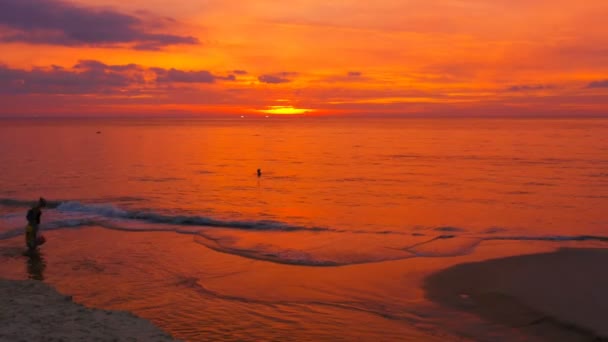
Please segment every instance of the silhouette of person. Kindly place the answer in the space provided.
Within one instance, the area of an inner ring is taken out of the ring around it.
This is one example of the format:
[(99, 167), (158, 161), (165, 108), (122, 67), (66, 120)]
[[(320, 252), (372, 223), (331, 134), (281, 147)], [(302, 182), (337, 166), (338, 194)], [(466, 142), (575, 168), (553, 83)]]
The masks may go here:
[(257, 176), (260, 177), (261, 177), (261, 173), (262, 175), (261, 170), (261, 169), (258, 168), (257, 171)]
[(41, 197), (37, 203), (28, 211), (26, 217), (28, 224), (26, 227), (26, 243), (29, 252), (33, 252), (39, 244), (40, 245), (45, 242), (43, 236), (38, 236), (39, 227), (40, 221), (41, 223), (42, 208), (46, 207), (46, 200)]

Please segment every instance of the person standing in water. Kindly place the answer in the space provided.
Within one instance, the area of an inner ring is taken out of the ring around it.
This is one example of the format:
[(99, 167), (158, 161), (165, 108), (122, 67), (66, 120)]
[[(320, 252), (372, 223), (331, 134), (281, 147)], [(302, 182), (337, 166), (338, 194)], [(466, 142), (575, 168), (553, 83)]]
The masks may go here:
[(42, 208), (46, 207), (46, 200), (41, 197), (38, 201), (27, 213), (26, 218), (28, 222), (26, 229), (26, 244), (30, 252), (34, 251), (38, 245), (44, 244), (44, 239), (38, 236), (39, 227), (40, 221), (41, 223)]

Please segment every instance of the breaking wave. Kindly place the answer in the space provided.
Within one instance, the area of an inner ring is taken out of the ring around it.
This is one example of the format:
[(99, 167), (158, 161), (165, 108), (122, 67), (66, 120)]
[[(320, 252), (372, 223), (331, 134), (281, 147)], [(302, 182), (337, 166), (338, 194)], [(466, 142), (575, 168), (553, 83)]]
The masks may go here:
[[(129, 232), (169, 232), (192, 235), (194, 242), (215, 251), (246, 258), (284, 264), (307, 266), (342, 266), (417, 258), (463, 256), (474, 252), (477, 247), (487, 241), (518, 241), (573, 242), (592, 241), (608, 244), (608, 237), (596, 235), (549, 235), (543, 236), (509, 235), (506, 228), (492, 228), (476, 233), (463, 228), (449, 226), (429, 227), (424, 235), (413, 229), (368, 231), (297, 225), (267, 220), (224, 220), (198, 215), (174, 215), (147, 210), (124, 209), (112, 204), (85, 203), (78, 201), (53, 202), (50, 210), (45, 211), (43, 231), (66, 229), (76, 229), (93, 226)], [(242, 232), (258, 232), (262, 234), (288, 233), (291, 238), (285, 238), (284, 242), (297, 241), (303, 233), (314, 233), (312, 237), (313, 243), (307, 247), (296, 247), (244, 240)], [(0, 240), (6, 240), (22, 235), (25, 221), (24, 212), (0, 215)], [(0, 199), (0, 205), (26, 207), (32, 202), (9, 199)], [(358, 243), (364, 240), (364, 246), (355, 247), (347, 242), (348, 238)]]

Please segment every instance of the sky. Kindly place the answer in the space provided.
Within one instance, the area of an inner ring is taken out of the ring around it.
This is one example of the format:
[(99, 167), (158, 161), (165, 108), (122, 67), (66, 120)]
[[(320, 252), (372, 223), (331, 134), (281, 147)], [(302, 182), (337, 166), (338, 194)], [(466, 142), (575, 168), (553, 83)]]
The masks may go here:
[(0, 116), (58, 115), (63, 116), (146, 115), (348, 115), (364, 116), (407, 115), (539, 116), (562, 115), (585, 116), (608, 115), (608, 1), (604, 0), (247, 0), (70, 0), (0, 0)]

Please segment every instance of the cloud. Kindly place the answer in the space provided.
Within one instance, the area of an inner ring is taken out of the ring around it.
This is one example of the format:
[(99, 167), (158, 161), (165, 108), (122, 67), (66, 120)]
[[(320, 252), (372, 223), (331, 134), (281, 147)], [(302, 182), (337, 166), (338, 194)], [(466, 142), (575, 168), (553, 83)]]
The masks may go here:
[(237, 75), (244, 75), (248, 74), (248, 72), (244, 70), (234, 70), (233, 73)]
[(226, 76), (214, 76), (218, 79), (224, 80), (227, 81), (236, 81), (236, 76), (232, 74), (230, 74)]
[[(145, 21), (140, 18), (132, 15), (118, 12), (113, 10), (82, 7), (60, 0), (0, 0), (0, 41), (9, 42), (23, 42), (37, 44), (45, 44), (71, 46), (96, 46), (105, 47), (125, 45), (131, 48), (143, 50), (158, 50), (170, 45), (187, 44), (198, 44), (198, 40), (194, 37), (150, 32)], [(150, 23), (149, 27), (159, 26), (158, 24)]]
[(369, 84), (375, 80), (367, 76), (364, 76), (362, 72), (356, 71), (349, 71), (345, 73), (324, 76), (319, 78), (318, 82), (323, 83), (359, 83), (364, 82)]
[(213, 83), (217, 80), (235, 81), (237, 77), (232, 74), (225, 76), (221, 76), (215, 75), (210, 72), (205, 70), (199, 71), (185, 71), (172, 68), (171, 69), (155, 68), (150, 69), (156, 73), (156, 81), (159, 83), (166, 83), (170, 82), (179, 83)]
[(286, 78), (281, 77), (272, 75), (262, 75), (258, 77), (258, 80), (263, 83), (277, 84), (282, 83), (286, 83), (290, 82), (290, 80)]
[(519, 92), (532, 91), (539, 90), (552, 89), (555, 87), (551, 85), (535, 84), (523, 84), (521, 85), (514, 85), (507, 88), (506, 90), (512, 92)]
[(608, 88), (608, 79), (605, 80), (595, 81), (594, 81), (588, 84), (587, 87), (588, 88)]
[(192, 71), (187, 71), (175, 69), (154, 68), (146, 68), (136, 64), (110, 65), (94, 60), (82, 60), (72, 67), (68, 69), (58, 66), (52, 66), (44, 68), (35, 68), (31, 70), (15, 69), (0, 65), (0, 93), (19, 94), (35, 93), (42, 94), (81, 94), (114, 93), (137, 89), (152, 89), (162, 84), (181, 83), (213, 83), (218, 80), (233, 81), (237, 78), (232, 74), (225, 76), (217, 76), (206, 70)]
[(0, 66), (0, 92), (17, 94), (24, 93), (69, 94), (104, 93), (111, 89), (127, 88), (131, 85), (144, 83), (143, 75), (139, 70), (133, 74), (131, 66), (125, 65), (109, 66), (91, 61), (83, 61), (75, 66), (70, 70), (55, 65), (48, 68), (35, 68), (31, 70), (14, 69), (4, 66)]
[(75, 69), (104, 70), (108, 70), (120, 72), (131, 70), (141, 70), (143, 68), (135, 64), (117, 65), (107, 65), (101, 62), (94, 60), (80, 60), (74, 67)]
[(216, 77), (208, 71), (185, 71), (179, 70), (172, 68), (167, 70), (159, 68), (154, 68), (157, 76), (156, 81), (162, 83), (170, 82), (193, 83), (212, 83), (216, 81)]
[(292, 82), (291, 81), (290, 77), (296, 76), (299, 73), (293, 72), (279, 72), (281, 73), (269, 74), (265, 74), (258, 77), (258, 80), (263, 83), (276, 84)]

